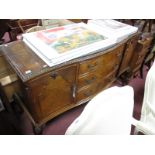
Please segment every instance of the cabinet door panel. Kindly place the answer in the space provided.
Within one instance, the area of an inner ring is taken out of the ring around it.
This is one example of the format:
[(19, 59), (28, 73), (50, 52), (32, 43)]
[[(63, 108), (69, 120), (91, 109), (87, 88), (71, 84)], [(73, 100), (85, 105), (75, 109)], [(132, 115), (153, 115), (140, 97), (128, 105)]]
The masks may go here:
[(31, 88), (31, 97), (33, 101), (33, 103), (31, 102), (37, 108), (34, 110), (38, 112), (36, 113), (40, 113), (39, 116), (39, 120), (44, 118), (53, 113), (64, 108), (69, 105), (73, 104), (74, 100), (73, 92), (73, 88), (72, 88), (75, 84), (76, 70), (76, 66), (74, 65), (58, 70), (54, 71), (43, 76), (35, 80), (34, 80), (29, 84)]

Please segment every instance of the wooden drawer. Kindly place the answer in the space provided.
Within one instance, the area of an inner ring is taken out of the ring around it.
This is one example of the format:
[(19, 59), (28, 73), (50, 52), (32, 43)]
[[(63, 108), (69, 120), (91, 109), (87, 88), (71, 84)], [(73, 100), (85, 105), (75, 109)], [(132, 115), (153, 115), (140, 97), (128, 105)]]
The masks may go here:
[(79, 77), (78, 82), (78, 89), (82, 88), (83, 87), (87, 86), (96, 82), (104, 78), (106, 78), (109, 73), (112, 74), (110, 73), (114, 74), (112, 73), (117, 71), (115, 70), (117, 70), (119, 66), (118, 64), (114, 64), (111, 68), (107, 68), (106, 65), (104, 70), (102, 66), (102, 70), (99, 70), (97, 73), (96, 71), (88, 73), (89, 74)]
[(106, 88), (112, 84), (114, 82), (115, 78), (116, 70), (115, 70), (109, 74), (105, 77), (101, 78), (103, 79), (97, 80), (92, 84), (90, 84), (86, 87), (84, 87), (77, 92), (77, 100), (78, 102), (82, 100), (86, 99), (93, 96), (102, 90)]
[(79, 74), (84, 74), (95, 70), (98, 71), (102, 70), (106, 67), (108, 69), (107, 71), (108, 73), (110, 69), (111, 70), (114, 65), (118, 65), (120, 63), (122, 56), (122, 51), (124, 46), (119, 46), (118, 48), (114, 49), (111, 51), (107, 53), (103, 54), (103, 56), (91, 59), (86, 61), (82, 63), (80, 63)]
[(91, 73), (87, 74), (89, 75), (85, 75), (85, 76), (78, 79), (78, 89), (82, 88), (83, 87), (94, 83), (99, 80), (102, 76), (101, 73), (98, 73), (95, 72)]
[(87, 60), (81, 63), (80, 62), (79, 74), (83, 74), (94, 70), (97, 69), (99, 69), (102, 65), (103, 63), (101, 57), (96, 57), (98, 58), (92, 58), (94, 59)]
[(107, 77), (102, 80), (98, 83), (98, 91), (101, 91), (106, 88), (110, 86), (116, 79), (115, 75), (116, 73), (116, 71), (114, 71), (108, 75), (107, 76)]
[(121, 45), (120, 47), (119, 47), (115, 49), (110, 52), (109, 52), (102, 56), (102, 60), (104, 65), (107, 64), (105, 65), (109, 65), (108, 66), (118, 62), (120, 62), (120, 59), (121, 61), (123, 51), (121, 50), (123, 50)]
[(91, 97), (95, 95), (98, 91), (98, 82), (97, 84), (91, 85), (91, 86), (84, 89), (82, 89), (82, 90), (77, 92), (77, 96), (76, 101), (78, 102)]
[(103, 55), (102, 58), (103, 65), (102, 66), (103, 69), (102, 69), (105, 74), (107, 74), (114, 70), (118, 68), (122, 59), (124, 47), (124, 44), (121, 45), (109, 52)]

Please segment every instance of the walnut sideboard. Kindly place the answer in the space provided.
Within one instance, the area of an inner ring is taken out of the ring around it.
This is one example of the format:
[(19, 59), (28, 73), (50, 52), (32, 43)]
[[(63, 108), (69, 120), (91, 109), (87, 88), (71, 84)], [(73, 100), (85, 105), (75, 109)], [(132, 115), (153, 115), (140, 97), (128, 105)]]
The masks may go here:
[(129, 50), (130, 56), (132, 48), (125, 45), (133, 38), (135, 37), (131, 37), (118, 44), (106, 50), (99, 50), (92, 54), (87, 55), (79, 58), (74, 59), (53, 67), (48, 67), (45, 62), (38, 57), (23, 41), (17, 41), (7, 44), (3, 46), (2, 50), (6, 59), (12, 67), (18, 76), (18, 79), (20, 84), (21, 92), (19, 95), (15, 95), (15, 99), (19, 102), (30, 118), (34, 126), (36, 132), (48, 121), (58, 115), (70, 109), (88, 101), (98, 93), (104, 89), (108, 88), (117, 78), (118, 71), (122, 68), (120, 65), (123, 64), (123, 70), (128, 67), (128, 63), (125, 64), (123, 61), (125, 57), (126, 62), (129, 62), (130, 57), (123, 53)]

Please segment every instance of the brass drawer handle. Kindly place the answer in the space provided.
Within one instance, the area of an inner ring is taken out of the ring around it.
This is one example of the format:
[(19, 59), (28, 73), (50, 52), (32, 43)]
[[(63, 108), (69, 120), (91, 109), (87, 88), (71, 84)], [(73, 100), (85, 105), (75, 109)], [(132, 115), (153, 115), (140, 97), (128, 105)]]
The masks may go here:
[(53, 72), (50, 74), (51, 78), (56, 79), (56, 78), (58, 74), (55, 72)]
[(95, 64), (88, 64), (87, 68), (88, 66), (88, 69), (91, 69), (97, 66), (98, 65), (97, 61)]
[(92, 77), (90, 80), (86, 79), (85, 82), (86, 84), (90, 84), (96, 80), (97, 78), (96, 77)]

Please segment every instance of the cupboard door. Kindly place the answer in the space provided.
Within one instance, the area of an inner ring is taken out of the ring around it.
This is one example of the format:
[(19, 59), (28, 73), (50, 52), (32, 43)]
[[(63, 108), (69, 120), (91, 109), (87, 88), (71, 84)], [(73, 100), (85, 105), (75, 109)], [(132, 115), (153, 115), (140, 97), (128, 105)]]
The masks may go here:
[(62, 112), (60, 111), (62, 110), (68, 106), (72, 105), (74, 101), (75, 93), (74, 91), (76, 72), (76, 65), (72, 65), (62, 69), (53, 71), (34, 80), (30, 83), (29, 83), (31, 95), (30, 93), (31, 99), (31, 104), (33, 104), (34, 109), (32, 115), (36, 115), (33, 117), (37, 118), (37, 122), (39, 118), (39, 122), (40, 121), (50, 115), (57, 113), (57, 114)]

